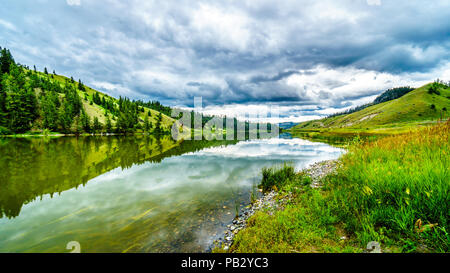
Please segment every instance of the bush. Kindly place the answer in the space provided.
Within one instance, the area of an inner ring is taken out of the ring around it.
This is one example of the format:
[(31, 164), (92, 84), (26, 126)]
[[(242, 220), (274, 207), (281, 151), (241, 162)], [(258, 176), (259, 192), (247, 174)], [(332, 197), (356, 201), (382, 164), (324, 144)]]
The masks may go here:
[(440, 95), (440, 93), (438, 89), (444, 87), (444, 88), (446, 87), (441, 84), (436, 82), (432, 83), (428, 89), (428, 92), (429, 94), (433, 94)]
[(290, 181), (295, 180), (296, 176), (294, 167), (285, 163), (281, 168), (279, 167), (267, 168), (263, 168), (262, 172), (262, 176), (261, 187), (264, 191), (268, 191), (274, 189), (279, 189), (283, 187), (287, 183)]

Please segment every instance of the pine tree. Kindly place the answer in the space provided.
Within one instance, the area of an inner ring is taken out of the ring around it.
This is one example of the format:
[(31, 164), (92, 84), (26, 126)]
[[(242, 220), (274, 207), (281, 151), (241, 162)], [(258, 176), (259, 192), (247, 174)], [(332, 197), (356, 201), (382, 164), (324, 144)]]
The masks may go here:
[(58, 124), (59, 123), (58, 110), (53, 98), (54, 94), (52, 91), (51, 93), (43, 97), (41, 101), (42, 114), (43, 118), (43, 127), (54, 131), (57, 130)]
[(106, 120), (106, 130), (108, 133), (112, 132), (112, 126), (111, 121), (109, 117), (109, 115)]
[(2, 82), (1, 100), (2, 108), (2, 125), (6, 126), (11, 131), (17, 133), (22, 133), (28, 131), (31, 127), (32, 123), (35, 119), (37, 115), (37, 107), (35, 95), (29, 84), (26, 85), (25, 74), (22, 68), (11, 62), (9, 76), (8, 74), (4, 74)]
[(5, 48), (1, 49), (0, 47), (1, 50), (0, 55), (0, 74), (7, 73), (11, 72), (10, 71), (11, 64), (15, 64), (15, 62), (9, 50)]
[(78, 85), (78, 89), (81, 91), (85, 91), (85, 89), (84, 85), (81, 81), (81, 79), (79, 79)]
[(80, 119), (81, 119), (82, 127), (85, 132), (90, 133), (91, 131), (91, 126), (90, 117), (83, 111), (82, 111)]
[(76, 135), (77, 135), (81, 134), (82, 130), (83, 130), (81, 120), (80, 122), (80, 117), (78, 116), (77, 115), (74, 119), (74, 131)]
[(58, 118), (58, 124), (61, 129), (62, 132), (65, 133), (69, 133), (70, 131), (71, 123), (72, 125), (71, 109), (67, 108), (67, 106), (65, 103), (63, 108), (62, 106), (59, 111)]
[(44, 72), (47, 76), (48, 75), (48, 71), (46, 67), (44, 68)]
[(162, 116), (161, 112), (160, 112), (157, 117), (156, 119), (155, 130), (154, 128), (154, 133), (158, 135), (162, 133), (162, 125), (161, 127), (162, 121)]
[(93, 125), (94, 133), (96, 133), (102, 130), (103, 126), (102, 125), (99, 121), (97, 117), (94, 117), (94, 123)]
[[(0, 126), (6, 126), (7, 117), (6, 108), (6, 92), (3, 88), (3, 83), (2, 85), (3, 80), (1, 76), (0, 79)], [(6, 77), (6, 74), (5, 75)]]
[(144, 128), (145, 132), (149, 132), (151, 128), (151, 123), (149, 121), (149, 117), (146, 115), (144, 119)]

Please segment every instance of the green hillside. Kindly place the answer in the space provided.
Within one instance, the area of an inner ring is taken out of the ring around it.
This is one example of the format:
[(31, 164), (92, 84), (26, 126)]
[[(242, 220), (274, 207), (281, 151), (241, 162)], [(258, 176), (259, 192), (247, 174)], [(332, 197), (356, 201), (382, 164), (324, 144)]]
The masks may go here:
[(163, 106), (156, 101), (144, 102), (140, 100), (136, 101), (121, 97), (117, 99), (84, 85), (80, 79), (77, 83), (74, 79), (48, 72), (46, 68), (43, 73), (24, 65), (16, 64), (9, 50), (0, 48), (0, 135), (23, 134), (49, 134), (53, 133), (72, 134), (95, 133), (125, 133), (146, 132), (154, 134), (168, 134), (174, 121), (170, 116), (171, 108)]
[(413, 126), (424, 124), (434, 123), (440, 119), (446, 119), (450, 117), (450, 87), (441, 83), (431, 83), (412, 91), (401, 97), (393, 100), (371, 106), (359, 111), (346, 115), (342, 115), (300, 123), (291, 130), (296, 131), (313, 131), (324, 132), (328, 131), (343, 132), (357, 132), (366, 131), (369, 133), (379, 133), (397, 131), (408, 130)]
[[(91, 118), (93, 120), (96, 116), (102, 124), (106, 124), (105, 110), (102, 106), (95, 103), (93, 99), (95, 93), (102, 99), (103, 98), (113, 100), (116, 106), (118, 106), (118, 99), (115, 98), (96, 90), (88, 86), (84, 85), (85, 91), (76, 90), (81, 98), (82, 98), (83, 106), (86, 112)], [(145, 106), (140, 106), (142, 112), (138, 113), (139, 123), (142, 127), (144, 129), (145, 116), (148, 116), (149, 123), (150, 123), (154, 129), (157, 123), (157, 118), (160, 112)], [(175, 120), (169, 116), (165, 114), (161, 113), (162, 118), (161, 125), (164, 130), (170, 130), (171, 127)], [(70, 82), (70, 79), (64, 76), (58, 75), (51, 75), (51, 77), (62, 84), (65, 84), (66, 82)], [(117, 122), (113, 119), (112, 123), (113, 127)], [(40, 73), (42, 77), (44, 73)], [(147, 113), (150, 112), (150, 115)]]

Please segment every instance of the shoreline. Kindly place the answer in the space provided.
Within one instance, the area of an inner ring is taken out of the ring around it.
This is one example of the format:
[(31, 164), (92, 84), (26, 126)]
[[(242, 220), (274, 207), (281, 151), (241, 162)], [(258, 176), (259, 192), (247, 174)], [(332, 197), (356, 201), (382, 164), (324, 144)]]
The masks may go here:
[[(208, 247), (207, 252), (211, 253), (212, 252), (219, 249), (222, 251), (228, 252), (233, 244), (234, 238), (240, 231), (245, 229), (247, 226), (249, 218), (259, 211), (264, 211), (271, 215), (276, 211), (284, 209), (286, 204), (291, 200), (293, 196), (292, 193), (283, 194), (273, 190), (266, 193), (263, 193), (263, 195), (252, 203), (241, 209), (238, 215), (227, 227), (226, 231)], [(333, 160), (328, 160), (316, 162), (307, 168), (301, 170), (298, 172), (305, 172), (311, 179), (311, 183), (309, 186), (313, 188), (320, 188), (322, 179), (336, 170), (340, 159), (335, 159)]]
[[(85, 134), (50, 134), (46, 135), (42, 134), (27, 134), (7, 135), (0, 135), (0, 138), (22, 138), (43, 137), (84, 137), (99, 136), (103, 137), (110, 136), (127, 136), (140, 135), (157, 136), (156, 134), (142, 133), (105, 133), (89, 134), (83, 133)], [(159, 136), (168, 135), (166, 134), (160, 134)]]

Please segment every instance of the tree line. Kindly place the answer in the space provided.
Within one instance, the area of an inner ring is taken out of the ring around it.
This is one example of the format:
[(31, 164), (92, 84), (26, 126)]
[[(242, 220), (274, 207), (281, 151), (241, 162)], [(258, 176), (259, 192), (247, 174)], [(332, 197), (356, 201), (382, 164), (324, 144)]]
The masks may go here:
[[(29, 67), (16, 63), (8, 48), (0, 48), (0, 134), (12, 134), (46, 130), (50, 132), (71, 133), (77, 134), (86, 133), (129, 133), (140, 131), (158, 134), (164, 134), (168, 133), (163, 127), (163, 117), (161, 112), (170, 115), (171, 109), (155, 101), (148, 102), (136, 101), (121, 97), (116, 99), (92, 90), (92, 96), (88, 94), (88, 89), (81, 80), (75, 81), (72, 77), (63, 81), (56, 78), (56, 72), (50, 75), (46, 67), (43, 74), (36, 71), (36, 66), (32, 71)], [(98, 106), (102, 110), (105, 117), (105, 122), (101, 123), (96, 115), (91, 118), (82, 103)], [(151, 111), (143, 107), (150, 108), (160, 112), (154, 117), (156, 124), (150, 123)], [(144, 118), (139, 117), (143, 112)]]

